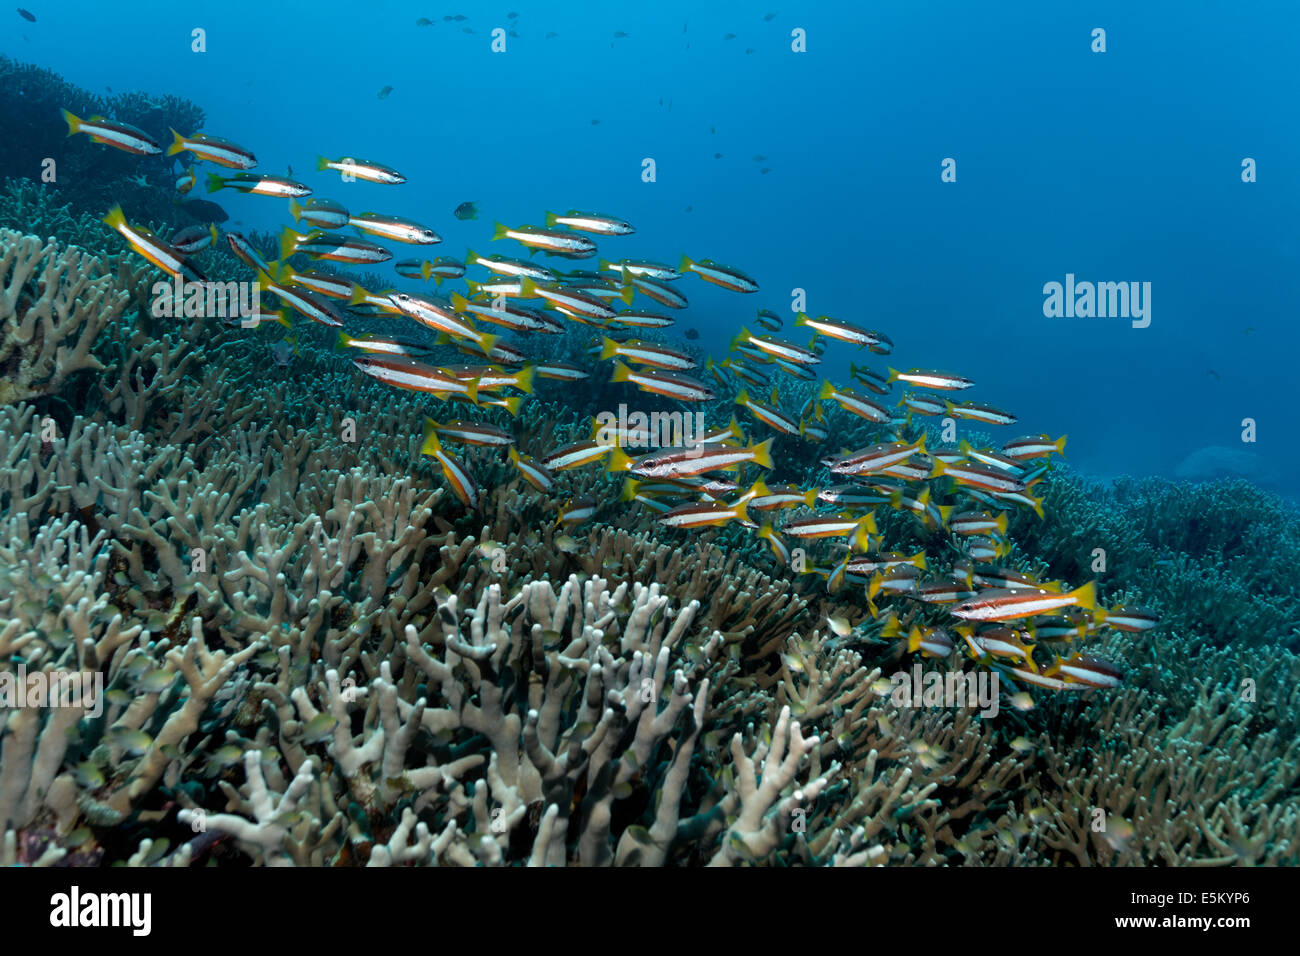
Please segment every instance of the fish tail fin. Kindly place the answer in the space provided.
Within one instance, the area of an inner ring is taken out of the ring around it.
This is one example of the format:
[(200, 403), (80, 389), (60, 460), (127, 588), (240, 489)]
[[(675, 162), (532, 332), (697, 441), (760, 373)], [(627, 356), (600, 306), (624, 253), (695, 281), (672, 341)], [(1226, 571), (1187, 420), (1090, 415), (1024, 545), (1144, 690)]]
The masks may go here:
[(517, 417), (521, 405), (523, 401), (523, 396), (512, 396), (503, 400), (504, 402), (503, 406), (512, 417)]
[(71, 136), (81, 131), (82, 120), (67, 109), (62, 109), (61, 113), (69, 128), (67, 136)]
[(1038, 517), (1041, 519), (1045, 519), (1045, 514), (1042, 506), (1043, 500), (1042, 498), (1033, 499), (1031, 496), (1033, 503), (1033, 509)]
[(351, 292), (348, 301), (349, 305), (359, 305), (365, 303), (369, 295), (368, 291), (359, 285), (354, 283), (351, 287)]
[(187, 148), (184, 144), (184, 138), (173, 128), (169, 129), (173, 135), (173, 141), (166, 151), (166, 155), (171, 156), (183, 151)]
[(343, 349), (349, 346), (358, 340), (343, 331), (340, 331), (336, 340), (335, 347), (337, 349)]
[(620, 496), (620, 501), (627, 502), (634, 499), (641, 482), (636, 479), (630, 477), (625, 480)]
[(733, 412), (729, 423), (728, 430), (735, 438), (743, 440), (744, 436)]
[(695, 263), (687, 256), (683, 254), (680, 260), (678, 271), (684, 273), (690, 270)]
[[(432, 262), (426, 259), (422, 264), (420, 271), (421, 276), (425, 281), (429, 280), (432, 274)], [(435, 278), (435, 286), (438, 287), (443, 279), (442, 275)]]
[(208, 193), (214, 193), (226, 187), (226, 181), (219, 175), (215, 173), (209, 173), (208, 177), (207, 188)]
[[(287, 309), (282, 308), (275, 313), (277, 317), (275, 320), (278, 324), (281, 324), (284, 328), (292, 330), (292, 324), (288, 317)], [(295, 352), (296, 355), (296, 341), (295, 344)]]
[(1059, 454), (1064, 455), (1064, 450), (1067, 438), (1067, 436), (1063, 435), (1053, 444), (1055, 449)]
[(900, 373), (895, 369), (889, 366), (888, 371), (887, 382), (891, 383), (900, 379)]
[(289, 204), (290, 215), (296, 222), (301, 221), (302, 217), (303, 209), (300, 203), (295, 199), (290, 199)]
[(120, 205), (114, 205), (102, 221), (111, 228), (115, 230), (125, 224), (125, 219), (124, 214)]
[(870, 540), (869, 536), (874, 530), (874, 514), (869, 514), (858, 522), (853, 531), (850, 542), (852, 550), (856, 553), (864, 553), (870, 550)]
[(545, 219), (545, 223), (548, 228), (555, 226), (558, 218), (556, 214), (550, 211), (545, 211), (544, 215)]
[(969, 441), (965, 439), (961, 439), (959, 443), (959, 450), (964, 456), (969, 456), (970, 452), (974, 450)]
[(451, 292), (450, 301), (453, 309), (459, 312), (464, 311), (470, 304), (468, 300), (458, 292)]
[(921, 570), (926, 570), (926, 553), (924, 549), (919, 551), (909, 559), (911, 564)]
[(761, 478), (755, 481), (748, 492), (748, 497), (765, 496), (770, 494), (770, 489)]
[(316, 171), (324, 171), (328, 169), (331, 161), (322, 155), (318, 155), (316, 162)]
[(747, 501), (741, 500), (734, 505), (735, 515), (735, 519), (743, 523), (751, 523), (747, 511)]
[(814, 507), (821, 490), (820, 488), (815, 487), (807, 490), (804, 494), (804, 499), (805, 503), (809, 508)]
[(626, 382), (630, 382), (630, 369), (623, 363), (615, 361), (611, 383)]
[(760, 466), (768, 469), (772, 468), (771, 448), (775, 438), (769, 438), (753, 448), (753, 461)]
[(1093, 611), (1097, 611), (1096, 588), (1096, 580), (1088, 582), (1084, 585), (1076, 589), (1073, 593), (1076, 600), (1076, 604), (1086, 610)]
[(280, 258), (283, 262), (293, 256), (296, 250), (297, 241), (301, 238), (291, 227), (286, 227), (282, 230), (279, 242), (279, 248)]
[[(949, 505), (938, 506), (941, 528), (947, 528), (953, 511), (955, 510), (955, 506)], [(925, 490), (928, 497), (928, 486)]]
[(616, 446), (612, 448), (607, 465), (607, 472), (612, 473), (630, 470), (632, 462), (629, 456), (620, 447)]
[(947, 468), (942, 459), (936, 457), (933, 461), (931, 473), (930, 477), (933, 478), (942, 476), (947, 473)]
[(913, 624), (907, 638), (907, 649), (910, 654), (920, 649), (924, 634), (919, 625)]
[(535, 374), (535, 365), (526, 365), (517, 373), (515, 381), (515, 387), (527, 394), (532, 394)]
[(614, 357), (617, 353), (618, 343), (608, 337), (602, 337), (602, 347), (600, 355), (601, 360), (606, 360)]
[(420, 449), (420, 455), (434, 455), (441, 450), (441, 445), (437, 436), (436, 423), (432, 418), (426, 417), (425, 421), (423, 439)]
[(474, 404), (478, 404), (478, 380), (474, 380), (469, 382), (468, 381), (466, 393), (469, 401)]
[(477, 343), (483, 351), (485, 356), (490, 354), (492, 350), (501, 337), (493, 334), (480, 333), (478, 338)]
[(928, 454), (926, 447), (927, 434), (923, 433), (917, 445), (914, 453), (924, 454), (922, 455)]
[(828, 400), (833, 399), (835, 390), (833, 386), (829, 380), (824, 380), (818, 394), (818, 400)]
[(520, 297), (525, 298), (529, 298), (536, 297), (537, 293), (537, 285), (535, 281), (527, 277), (522, 277), (520, 287)]
[(508, 227), (499, 222), (494, 222), (494, 230), (492, 238), (493, 241), (505, 238), (507, 237)]
[(598, 258), (597, 265), (597, 271), (613, 271), (612, 268), (613, 264), (610, 260), (603, 258)]
[(771, 540), (775, 538), (775, 534), (773, 526), (770, 522), (766, 522), (761, 527), (757, 533), (758, 536), (765, 539)]
[(742, 389), (736, 396), (734, 400), (736, 405), (744, 406), (748, 403), (749, 397), (746, 390)]
[(729, 347), (732, 351), (736, 350), (739, 344), (745, 343), (749, 342), (752, 337), (746, 327), (742, 326), (738, 334), (732, 339)]
[(1004, 536), (1006, 536), (1008, 521), (1006, 512), (1001, 512), (996, 520), (995, 524), (999, 533)]
[(626, 305), (630, 306), (632, 304), (636, 291), (635, 285), (631, 283), (627, 283), (618, 295)]

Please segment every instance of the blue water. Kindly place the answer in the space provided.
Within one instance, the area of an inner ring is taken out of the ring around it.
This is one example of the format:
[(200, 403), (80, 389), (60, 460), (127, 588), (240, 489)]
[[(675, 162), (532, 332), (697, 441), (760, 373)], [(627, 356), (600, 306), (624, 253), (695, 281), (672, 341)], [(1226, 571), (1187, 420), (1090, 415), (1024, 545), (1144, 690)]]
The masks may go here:
[[(553, 3), (463, 4), (458, 10), (425, 3), (99, 3), (23, 1), (38, 22), (0, 13), (0, 52), (47, 67), (89, 90), (176, 92), (207, 111), (206, 131), (252, 147), (263, 172), (294, 175), (352, 208), (404, 214), (433, 225), (446, 239), (436, 253), (488, 252), (492, 221), (540, 223), (544, 209), (606, 211), (635, 223), (636, 236), (601, 241), (602, 254), (676, 261), (682, 252), (739, 266), (760, 281), (762, 292), (747, 297), (691, 282), (691, 309), (681, 319), (715, 355), (759, 306), (789, 315), (792, 289), (807, 290), (807, 309), (883, 330), (897, 344), (889, 365), (947, 368), (978, 380), (969, 397), (1017, 412), (1016, 433), (1069, 433), (1069, 460), (1096, 475), (1171, 473), (1187, 454), (1208, 445), (1255, 453), (1271, 487), (1300, 498), (1300, 448), (1289, 432), (1294, 410), (1300, 148), (1294, 105), (1300, 98), (1300, 8), (1293, 3), (1101, 3), (1077, 5), (890, 2), (746, 5)], [(1044, 318), (1043, 285), (1069, 273), (1082, 280), (1151, 282), (1152, 325), (1142, 330), (1119, 318)], [(314, 172), (318, 153), (372, 158), (403, 170), (410, 183), (393, 189)], [(282, 201), (220, 193), (236, 228), (277, 228), (289, 222)], [(480, 220), (458, 223), (450, 211), (466, 199), (480, 202)], [(826, 372), (843, 380), (850, 350), (831, 348)], [(503, 54), (490, 51), (492, 28), (516, 29)], [(1258, 161), (1258, 182), (1240, 181), (1244, 157)], [(956, 159), (957, 182), (940, 182), (940, 162)], [(191, 52), (193, 28), (206, 29), (207, 53)], [(807, 53), (791, 52), (792, 29), (806, 30)], [(1257, 422), (1258, 442), (1240, 442), (1245, 418)], [(1106, 29), (1106, 53), (1089, 50), (1096, 27)], [(657, 182), (641, 181), (644, 158), (656, 160)]]

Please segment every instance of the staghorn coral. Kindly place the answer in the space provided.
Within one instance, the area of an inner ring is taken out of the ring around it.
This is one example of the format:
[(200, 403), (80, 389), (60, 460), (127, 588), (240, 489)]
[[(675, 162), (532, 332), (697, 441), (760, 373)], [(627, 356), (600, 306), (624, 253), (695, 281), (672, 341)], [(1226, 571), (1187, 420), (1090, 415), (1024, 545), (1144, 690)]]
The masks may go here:
[(120, 289), (102, 261), (81, 248), (64, 246), (8, 230), (0, 230), (0, 322), (4, 328), (0, 345), (0, 405), (56, 392), (73, 373), (86, 369), (103, 369), (102, 365), (90, 352), (96, 337), (123, 311), (129, 295)]

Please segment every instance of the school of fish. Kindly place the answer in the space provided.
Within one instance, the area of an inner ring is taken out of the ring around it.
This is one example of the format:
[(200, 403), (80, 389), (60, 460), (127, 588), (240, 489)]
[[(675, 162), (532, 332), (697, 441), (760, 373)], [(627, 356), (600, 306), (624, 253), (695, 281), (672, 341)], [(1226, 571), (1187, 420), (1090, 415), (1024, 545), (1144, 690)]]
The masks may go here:
[[(261, 303), (245, 327), (271, 320), (292, 329), (291, 313), (338, 330), (337, 343), (358, 371), (394, 388), (416, 391), (475, 410), (498, 408), (514, 418), (539, 377), (564, 382), (587, 378), (609, 362), (610, 380), (690, 406), (729, 394), (752, 426), (749, 438), (736, 419), (698, 431), (684, 444), (630, 456), (628, 449), (655, 445), (655, 422), (640, 412), (617, 424), (595, 419), (590, 438), (563, 445), (536, 460), (517, 451), (511, 431), (476, 418), (426, 419), (421, 452), (438, 464), (452, 493), (470, 509), (482, 498), (472, 471), (448, 446), (467, 445), (503, 450), (525, 485), (549, 495), (561, 470), (598, 467), (623, 476), (623, 505), (648, 510), (663, 527), (684, 531), (735, 525), (755, 534), (785, 568), (822, 577), (829, 593), (859, 589), (882, 638), (908, 653), (943, 659), (957, 651), (1015, 681), (1050, 690), (1116, 687), (1123, 678), (1116, 664), (1073, 648), (1103, 628), (1139, 632), (1156, 627), (1158, 616), (1143, 607), (1098, 607), (1095, 581), (1076, 587), (1037, 579), (997, 564), (1012, 551), (1007, 518), (1020, 508), (1044, 515), (1034, 488), (1065, 448), (1065, 437), (1023, 436), (994, 447), (928, 447), (924, 429), (915, 439), (914, 416), (945, 416), (991, 426), (1011, 426), (1017, 416), (989, 404), (954, 400), (975, 381), (935, 369), (881, 370), (850, 364), (850, 383), (823, 380), (799, 410), (782, 407), (781, 376), (815, 382), (825, 349), (832, 341), (887, 356), (893, 344), (884, 333), (825, 316), (796, 315), (791, 326), (810, 337), (803, 345), (778, 336), (785, 324), (776, 312), (758, 308), (754, 323), (761, 333), (740, 327), (726, 356), (699, 364), (690, 354), (642, 335), (674, 326), (672, 311), (687, 308), (686, 282), (698, 280), (741, 294), (758, 293), (758, 282), (735, 267), (682, 255), (676, 263), (601, 257), (595, 243), (634, 233), (632, 225), (616, 217), (574, 210), (546, 214), (542, 226), (497, 224), (492, 238), (528, 250), (529, 259), (467, 250), (462, 258), (416, 256), (395, 262), (397, 275), (416, 283), (463, 282), (463, 291), (366, 290), (344, 275), (290, 266), (295, 256), (342, 265), (377, 265), (395, 258), (386, 244), (425, 247), (442, 242), (435, 229), (402, 216), (352, 211), (288, 177), (259, 174), (251, 150), (218, 136), (175, 132), (166, 153), (193, 157), (175, 181), (179, 194), (194, 189), (199, 161), (235, 171), (207, 176), (210, 193), (225, 189), (287, 201), (295, 225), (282, 231), (278, 261), (268, 261), (238, 232), (223, 233), (229, 248), (279, 304)], [(878, 429), (878, 442), (825, 455), (820, 461), (835, 483), (820, 487), (738, 480), (742, 472), (772, 471), (774, 437), (832, 444), (835, 415), (854, 415)], [(134, 224), (115, 206), (103, 220), (146, 260), (182, 283), (206, 281), (188, 257), (222, 240), (216, 225), (189, 227), (166, 240)], [(69, 132), (138, 156), (164, 153), (163, 146), (134, 126), (98, 117), (82, 119), (64, 110)], [(557, 335), (569, 322), (591, 327), (592, 343), (584, 362), (531, 361), (525, 348), (504, 336)], [(883, 552), (876, 515), (886, 510), (909, 512), (940, 547), (913, 553)], [(467, 364), (439, 365), (426, 337), (349, 333), (351, 317), (388, 316), (398, 329), (424, 326), (470, 359)], [(317, 170), (338, 172), (344, 181), (400, 186), (407, 177), (383, 163), (347, 157), (318, 159)], [(578, 497), (560, 508), (556, 524), (573, 529), (597, 515), (598, 502)], [(551, 260), (595, 261), (596, 269), (565, 269), (532, 258), (539, 253)], [(856, 632), (845, 617), (831, 617), (830, 626), (843, 637)], [(809, 561), (807, 549), (821, 549), (824, 561)], [(890, 400), (896, 382), (904, 390), (896, 404)]]

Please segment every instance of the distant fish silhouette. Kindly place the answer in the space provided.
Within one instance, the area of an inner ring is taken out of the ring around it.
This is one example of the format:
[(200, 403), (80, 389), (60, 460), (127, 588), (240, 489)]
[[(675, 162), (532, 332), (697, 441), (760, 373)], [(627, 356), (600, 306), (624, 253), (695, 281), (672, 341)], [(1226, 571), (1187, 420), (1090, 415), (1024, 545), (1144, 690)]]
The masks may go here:
[(456, 218), (460, 220), (473, 220), (477, 218), (478, 210), (475, 202), (471, 201), (466, 201), (457, 206), (453, 213)]
[(18, 8), (17, 13), (30, 22), (36, 22), (37, 19), (34, 14), (22, 8)]
[(393, 91), (393, 87), (391, 85), (387, 85), (380, 90), (377, 98), (382, 100), (387, 98), (389, 94)]
[(225, 210), (217, 203), (211, 201), (195, 198), (176, 203), (180, 210), (188, 216), (201, 222), (220, 223), (226, 222), (229, 218)]

